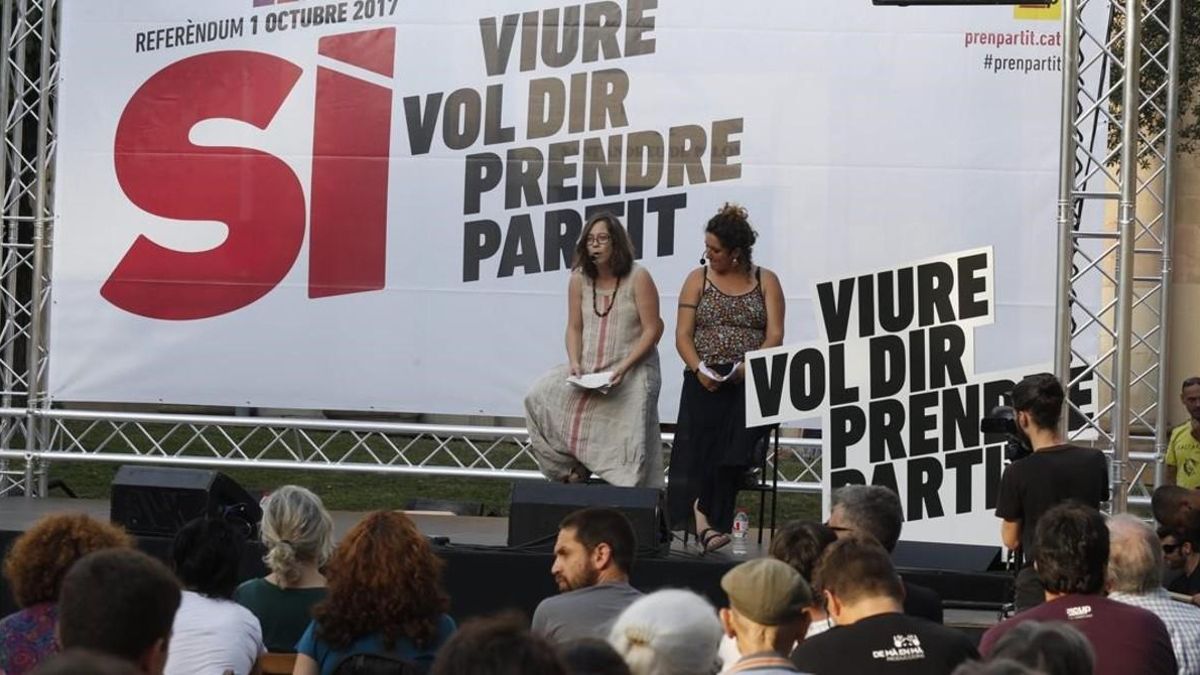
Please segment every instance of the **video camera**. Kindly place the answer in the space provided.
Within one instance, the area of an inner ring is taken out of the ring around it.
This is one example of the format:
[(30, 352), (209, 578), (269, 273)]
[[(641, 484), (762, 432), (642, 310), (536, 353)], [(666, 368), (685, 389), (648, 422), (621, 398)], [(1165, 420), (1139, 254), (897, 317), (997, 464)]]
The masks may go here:
[(1003, 405), (992, 409), (988, 415), (980, 420), (980, 431), (985, 434), (1004, 435), (1006, 442), (1004, 453), (1007, 460), (1015, 462), (1028, 456), (1033, 453), (1028, 440), (1021, 432), (1016, 423), (1016, 412), (1011, 406)]

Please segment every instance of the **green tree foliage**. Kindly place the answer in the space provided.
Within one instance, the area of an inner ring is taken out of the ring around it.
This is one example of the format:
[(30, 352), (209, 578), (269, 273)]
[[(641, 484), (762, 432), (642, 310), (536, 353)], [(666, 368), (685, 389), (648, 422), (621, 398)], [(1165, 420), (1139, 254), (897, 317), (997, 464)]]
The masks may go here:
[[(1139, 144), (1139, 160), (1144, 166), (1152, 159), (1146, 142), (1163, 143), (1166, 120), (1168, 50), (1170, 18), (1170, 0), (1145, 0), (1142, 5), (1141, 98), (1151, 100), (1154, 105), (1143, 105), (1138, 115), (1142, 140)], [(1179, 116), (1176, 154), (1189, 154), (1197, 151), (1200, 140), (1200, 16), (1200, 0), (1182, 0), (1178, 71), (1178, 102)], [(1124, 58), (1126, 18), (1118, 0), (1114, 0), (1109, 33), (1114, 52), (1120, 61)], [(1110, 112), (1119, 121), (1123, 109), (1122, 90), (1118, 87), (1110, 96)], [(1108, 128), (1109, 148), (1116, 148), (1120, 142), (1120, 126), (1111, 123)], [(1111, 76), (1113, 83), (1122, 75), (1123, 69), (1118, 61)]]

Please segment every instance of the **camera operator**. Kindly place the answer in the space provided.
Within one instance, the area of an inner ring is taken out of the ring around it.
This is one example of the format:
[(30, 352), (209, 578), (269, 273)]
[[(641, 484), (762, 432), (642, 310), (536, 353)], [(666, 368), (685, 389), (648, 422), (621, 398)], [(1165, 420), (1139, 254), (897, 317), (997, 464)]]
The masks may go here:
[(1033, 453), (1009, 464), (1001, 479), (995, 515), (1002, 519), (1001, 538), (1005, 547), (1022, 552), (1025, 561), (1016, 578), (1016, 604), (1019, 612), (1044, 602), (1044, 590), (1032, 565), (1035, 553), (1033, 536), (1038, 519), (1053, 506), (1069, 500), (1074, 500), (1096, 509), (1109, 497), (1109, 485), (1106, 458), (1099, 450), (1066, 444), (1058, 431), (1065, 395), (1061, 383), (1049, 372), (1027, 376), (1015, 386), (1012, 395), (1016, 435)]

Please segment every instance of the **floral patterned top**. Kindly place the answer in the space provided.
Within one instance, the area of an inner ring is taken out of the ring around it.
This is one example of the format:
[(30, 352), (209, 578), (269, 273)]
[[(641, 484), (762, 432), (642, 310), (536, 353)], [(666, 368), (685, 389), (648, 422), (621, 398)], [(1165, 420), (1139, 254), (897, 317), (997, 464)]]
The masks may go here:
[(767, 324), (767, 309), (761, 286), (760, 270), (756, 269), (755, 274), (757, 283), (753, 289), (741, 295), (728, 295), (720, 291), (708, 279), (705, 267), (705, 282), (703, 291), (697, 307), (693, 338), (698, 355), (708, 365), (737, 363), (742, 360), (745, 353), (759, 348), (764, 341)]
[(49, 602), (33, 605), (18, 611), (0, 620), (0, 672), (9, 675), (22, 675), (33, 670), (41, 663), (59, 651), (59, 646), (55, 637), (58, 615), (57, 603)]

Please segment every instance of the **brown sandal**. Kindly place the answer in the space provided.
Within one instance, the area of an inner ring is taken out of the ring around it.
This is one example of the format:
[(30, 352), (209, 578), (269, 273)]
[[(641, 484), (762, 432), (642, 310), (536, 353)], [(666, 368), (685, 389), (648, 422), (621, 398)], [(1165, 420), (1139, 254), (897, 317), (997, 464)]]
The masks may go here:
[(731, 543), (731, 539), (729, 535), (714, 529), (710, 527), (705, 529), (698, 534), (698, 539), (706, 553), (714, 552), (723, 548)]

